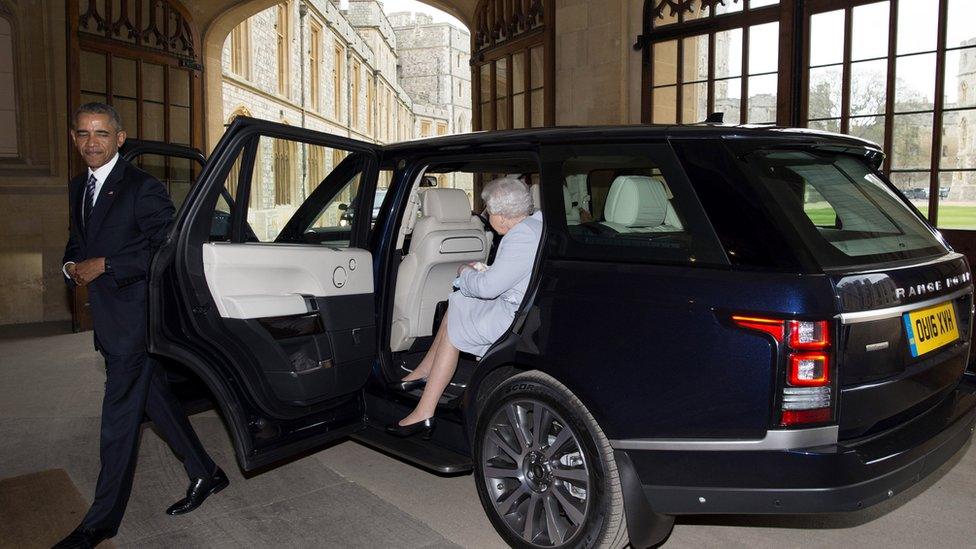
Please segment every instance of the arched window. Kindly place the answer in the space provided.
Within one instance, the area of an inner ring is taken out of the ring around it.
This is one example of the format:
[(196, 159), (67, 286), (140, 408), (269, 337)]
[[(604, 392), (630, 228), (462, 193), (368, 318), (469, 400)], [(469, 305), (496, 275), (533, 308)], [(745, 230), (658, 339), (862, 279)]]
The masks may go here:
[(555, 12), (554, 0), (481, 0), (476, 10), (471, 59), (476, 60), (472, 67), (474, 127), (481, 130), (547, 126), (554, 125), (554, 30), (550, 24)]
[(278, 4), (276, 12), (276, 43), (277, 63), (278, 93), (288, 98), (290, 90), (289, 74), (290, 58), (290, 30), (289, 19), (291, 3), (287, 2)]
[(638, 45), (644, 50), (643, 93), (643, 121), (668, 124), (676, 123), (689, 124), (703, 122), (711, 112), (722, 112), (727, 123), (772, 123), (777, 121), (780, 48), (779, 34), (780, 6), (768, 1), (727, 0), (724, 4), (702, 0), (689, 0), (673, 6), (664, 0), (649, 0), (645, 3), (644, 30)]
[(343, 121), (341, 115), (343, 102), (342, 98), (344, 89), (344, 68), (346, 61), (346, 50), (344, 46), (340, 41), (337, 35), (333, 35), (333, 40), (334, 44), (332, 65), (333, 69), (332, 74), (332, 113), (335, 121), (339, 122)]
[(310, 74), (309, 89), (310, 101), (311, 109), (315, 111), (321, 111), (321, 83), (322, 47), (322, 26), (317, 19), (311, 18), (308, 50), (309, 54), (309, 70)]
[(15, 158), (19, 156), (17, 113), (17, 100), (14, 83), (14, 67), (13, 30), (9, 19), (0, 12), (0, 82), (7, 82), (8, 85), (0, 86), (0, 128), (5, 128), (0, 134), (0, 158)]
[(244, 79), (251, 79), (251, 40), (250, 19), (246, 19), (231, 31), (228, 40), (228, 47), (230, 55), (230, 69), (232, 73)]
[[(883, 168), (895, 185), (904, 190), (926, 189), (915, 204), (943, 229), (976, 229), (976, 216), (949, 209), (940, 217), (939, 203), (958, 208), (964, 204), (950, 204), (947, 197), (976, 196), (976, 151), (972, 140), (962, 137), (962, 119), (976, 115), (976, 98), (971, 90), (976, 81), (976, 30), (960, 22), (976, 19), (976, 2), (934, 0), (698, 0), (645, 0), (642, 32), (635, 45), (643, 54), (642, 122), (696, 124), (715, 112), (724, 112), (725, 123), (774, 123), (850, 134), (879, 144), (887, 154)], [(799, 21), (798, 29), (778, 28), (784, 21)], [(944, 189), (951, 181), (952, 193)]]
[(296, 191), (296, 181), (293, 162), (298, 162), (295, 153), (296, 142), (284, 139), (274, 139), (273, 154), (273, 171), (275, 194), (275, 205), (295, 205)]
[[(119, 113), (129, 137), (201, 147), (203, 130), (201, 77), (203, 68), (198, 48), (199, 36), (186, 10), (178, 0), (130, 0), (121, 2), (68, 0), (68, 60), (70, 113), (81, 104), (95, 101), (111, 104)], [(80, 156), (72, 154), (72, 162), (80, 162)]]

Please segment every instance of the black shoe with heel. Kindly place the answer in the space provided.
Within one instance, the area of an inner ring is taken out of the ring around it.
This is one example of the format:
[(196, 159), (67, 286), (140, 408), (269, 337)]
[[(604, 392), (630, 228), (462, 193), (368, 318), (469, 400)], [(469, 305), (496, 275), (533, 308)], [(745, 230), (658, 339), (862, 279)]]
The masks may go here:
[(435, 418), (429, 418), (424, 420), (406, 425), (401, 425), (397, 422), (391, 424), (386, 427), (386, 432), (395, 436), (402, 437), (409, 437), (421, 433), (422, 440), (430, 440), (435, 424)]
[(425, 377), (419, 379), (395, 382), (388, 385), (389, 389), (407, 392), (426, 386), (427, 378)]

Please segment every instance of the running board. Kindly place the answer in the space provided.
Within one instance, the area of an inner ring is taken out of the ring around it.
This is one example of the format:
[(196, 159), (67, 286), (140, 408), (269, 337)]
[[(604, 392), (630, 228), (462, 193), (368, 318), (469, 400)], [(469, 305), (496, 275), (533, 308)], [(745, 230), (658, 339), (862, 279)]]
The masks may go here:
[(435, 445), (430, 443), (426, 443), (418, 438), (403, 438), (390, 435), (377, 427), (369, 427), (350, 436), (355, 440), (404, 460), (435, 473), (446, 474), (458, 474), (473, 471), (473, 463), (469, 457)]

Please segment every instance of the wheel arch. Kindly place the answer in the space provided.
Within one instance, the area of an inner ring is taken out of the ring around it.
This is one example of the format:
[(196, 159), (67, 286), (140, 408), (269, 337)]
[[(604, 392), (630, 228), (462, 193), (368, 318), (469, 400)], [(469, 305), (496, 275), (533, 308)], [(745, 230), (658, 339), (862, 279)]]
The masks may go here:
[(483, 404), (493, 389), (509, 378), (519, 374), (535, 371), (545, 374), (564, 386), (581, 401), (602, 429), (606, 432), (605, 417), (599, 405), (592, 399), (588, 393), (569, 380), (556, 369), (532, 365), (513, 358), (491, 364), (479, 364), (464, 394), (461, 407), (469, 448), (473, 444), (477, 419)]
[(233, 392), (222, 379), (217, 376), (208, 368), (204, 366), (204, 361), (192, 351), (180, 346), (171, 344), (163, 348), (154, 348), (152, 353), (179, 363), (193, 373), (196, 377), (202, 381), (213, 396), (220, 411), (228, 425), (238, 464), (243, 471), (249, 470), (245, 458), (250, 451), (247, 434), (248, 426), (242, 423), (240, 418), (244, 415), (239, 402)]

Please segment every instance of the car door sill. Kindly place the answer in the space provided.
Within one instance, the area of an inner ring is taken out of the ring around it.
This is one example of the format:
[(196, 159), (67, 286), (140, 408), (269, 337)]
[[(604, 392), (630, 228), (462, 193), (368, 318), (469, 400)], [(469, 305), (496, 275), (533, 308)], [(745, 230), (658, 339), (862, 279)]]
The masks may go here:
[(415, 438), (401, 438), (388, 434), (379, 427), (370, 426), (365, 429), (352, 435), (351, 438), (373, 448), (387, 453), (430, 471), (441, 474), (458, 474), (467, 473), (473, 470), (473, 462), (469, 457), (430, 443), (425, 443)]

